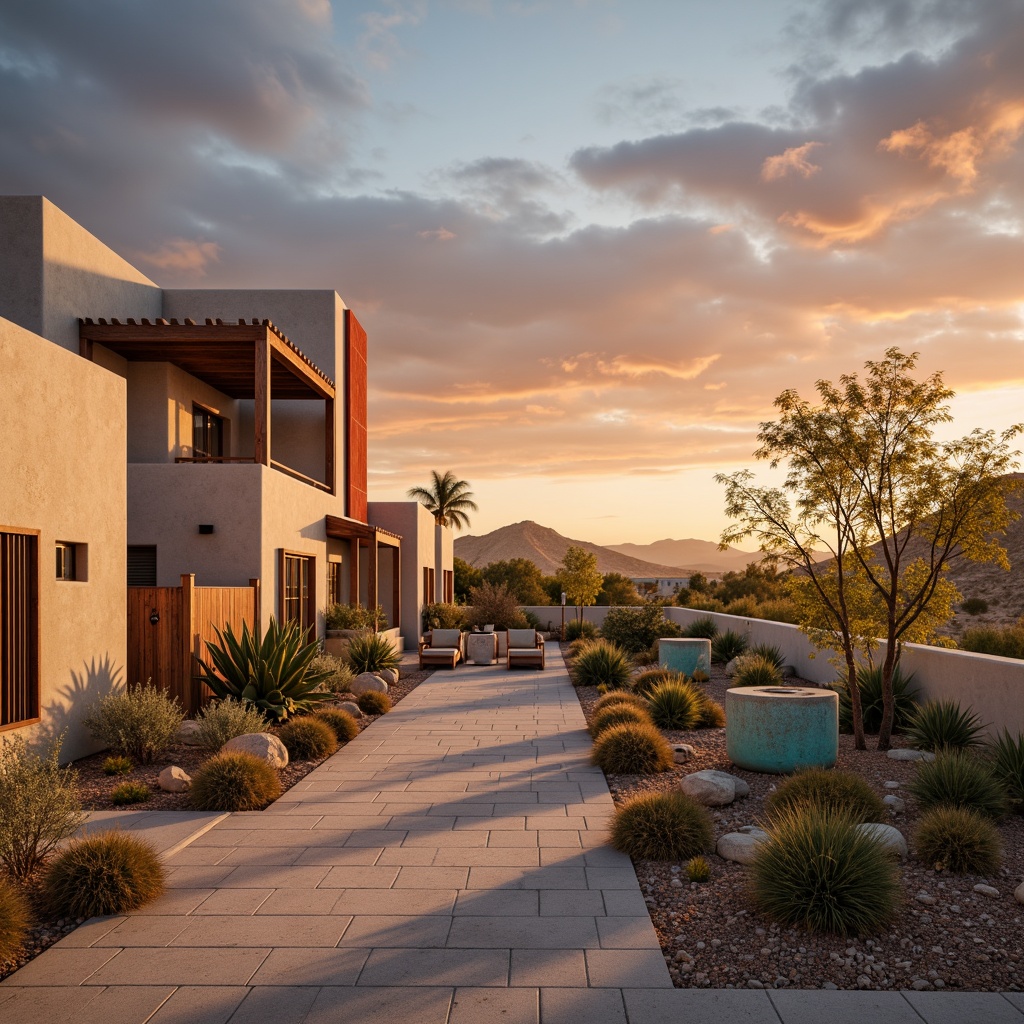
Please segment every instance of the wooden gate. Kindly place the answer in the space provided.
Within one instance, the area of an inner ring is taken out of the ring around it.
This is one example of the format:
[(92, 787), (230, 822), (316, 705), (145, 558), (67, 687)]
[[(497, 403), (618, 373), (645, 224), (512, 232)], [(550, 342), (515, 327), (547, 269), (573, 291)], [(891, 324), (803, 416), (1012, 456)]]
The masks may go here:
[(229, 625), (237, 635), (245, 622), (252, 628), (259, 622), (260, 581), (254, 578), (247, 587), (195, 587), (194, 575), (185, 574), (180, 587), (128, 587), (128, 680), (132, 682), (149, 680), (179, 699), (188, 714), (193, 716), (209, 695), (209, 691), (199, 683), (195, 658), (206, 655), (205, 644), (216, 639), (215, 629)]

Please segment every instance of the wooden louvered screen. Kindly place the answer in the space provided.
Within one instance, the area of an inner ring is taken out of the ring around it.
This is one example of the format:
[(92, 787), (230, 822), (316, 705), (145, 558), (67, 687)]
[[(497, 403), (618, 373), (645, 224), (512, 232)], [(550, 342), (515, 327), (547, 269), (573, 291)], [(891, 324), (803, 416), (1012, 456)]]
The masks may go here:
[(38, 532), (0, 531), (0, 730), (39, 720), (39, 640), (38, 627), (39, 609)]

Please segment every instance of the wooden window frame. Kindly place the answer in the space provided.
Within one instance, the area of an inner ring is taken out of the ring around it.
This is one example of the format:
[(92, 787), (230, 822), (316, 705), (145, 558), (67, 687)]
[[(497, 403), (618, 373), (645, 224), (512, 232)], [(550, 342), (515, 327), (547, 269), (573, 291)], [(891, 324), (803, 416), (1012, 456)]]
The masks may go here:
[[(300, 559), (309, 562), (307, 595), (305, 605), (305, 626), (309, 643), (317, 643), (316, 566), (316, 554), (281, 548), (279, 552), (278, 567), (278, 604), (279, 620), (282, 624), (292, 620), (287, 617), (286, 571), (288, 559)], [(300, 627), (304, 624), (300, 619)]]
[[(227, 439), (227, 419), (215, 410), (198, 402), (192, 402), (192, 449), (194, 458), (206, 458), (212, 460), (222, 459), (226, 455)], [(207, 451), (196, 445), (197, 432), (196, 427), (196, 419), (198, 415), (202, 415), (207, 419), (203, 427), (204, 443), (212, 425), (212, 421), (216, 421), (219, 426), (219, 443), (220, 451), (216, 452)]]
[(454, 603), (454, 570), (442, 570), (442, 600), (447, 603)]
[(434, 567), (424, 566), (423, 573), (424, 603), (436, 603), (436, 579)]
[(326, 605), (344, 603), (343, 596), (343, 578), (344, 563), (342, 557), (334, 555), (327, 558)]
[[(30, 585), (30, 600), (34, 599), (34, 606), (31, 624), (32, 635), (26, 653), (29, 659), (30, 671), (34, 676), (30, 681), (29, 702), (34, 716), (16, 721), (0, 724), (0, 732), (22, 728), (38, 723), (41, 719), (41, 650), (40, 605), (41, 572), (39, 552), (40, 544), (40, 531), (36, 529), (0, 525), (0, 534), (9, 534), (34, 538), (31, 556), (34, 564), (30, 566), (28, 577)], [(3, 665), (0, 661), (0, 688), (3, 683)], [(0, 589), (4, 581), (0, 578)], [(2, 691), (0, 691), (0, 702), (2, 702)]]

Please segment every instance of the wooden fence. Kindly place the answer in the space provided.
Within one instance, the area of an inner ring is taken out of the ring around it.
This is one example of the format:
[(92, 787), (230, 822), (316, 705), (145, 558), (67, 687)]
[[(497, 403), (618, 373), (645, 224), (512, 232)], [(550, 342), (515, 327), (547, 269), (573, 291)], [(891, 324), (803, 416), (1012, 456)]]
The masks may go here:
[(260, 581), (252, 578), (248, 587), (195, 587), (195, 576), (185, 574), (180, 587), (128, 587), (128, 682), (152, 680), (154, 684), (177, 697), (190, 715), (194, 715), (210, 693), (199, 681), (196, 657), (205, 656), (206, 642), (216, 640), (215, 628), (223, 629), (227, 623), (238, 634), (244, 621), (252, 628), (259, 623)]

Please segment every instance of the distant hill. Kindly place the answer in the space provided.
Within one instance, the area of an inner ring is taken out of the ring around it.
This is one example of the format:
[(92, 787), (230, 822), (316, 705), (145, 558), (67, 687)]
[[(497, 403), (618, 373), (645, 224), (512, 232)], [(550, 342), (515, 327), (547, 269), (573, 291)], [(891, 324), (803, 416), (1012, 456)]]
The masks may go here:
[(577, 546), (596, 555), (598, 570), (603, 573), (615, 572), (632, 577), (640, 576), (665, 577), (689, 575), (689, 569), (667, 564), (655, 563), (588, 542), (566, 538), (554, 530), (530, 521), (526, 521), (500, 528), (485, 535), (457, 537), (454, 542), (454, 554), (474, 566), (483, 567), (493, 562), (525, 557), (535, 563), (544, 574), (553, 575), (558, 569), (569, 546)]
[(679, 540), (666, 539), (643, 545), (632, 543), (608, 545), (608, 549), (628, 556), (662, 564), (684, 566), (693, 571), (710, 572), (741, 571), (751, 562), (759, 561), (762, 556), (760, 552), (749, 552), (734, 548), (723, 551), (718, 550), (718, 545), (714, 542), (696, 539)]

